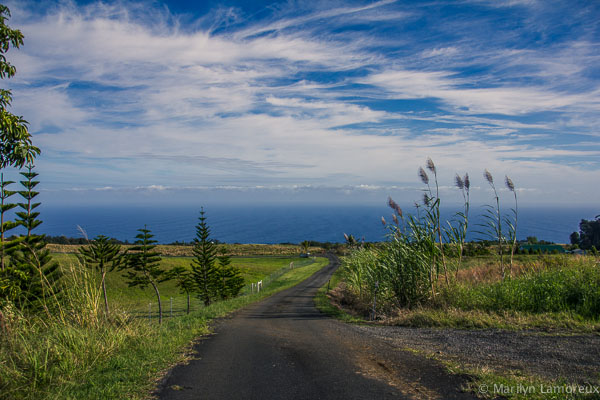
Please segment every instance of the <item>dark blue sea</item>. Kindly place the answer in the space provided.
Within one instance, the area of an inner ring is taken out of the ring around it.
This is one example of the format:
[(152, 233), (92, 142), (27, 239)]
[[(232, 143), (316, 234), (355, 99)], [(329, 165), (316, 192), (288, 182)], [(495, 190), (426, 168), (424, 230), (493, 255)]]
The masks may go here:
[[(298, 243), (304, 240), (312, 240), (324, 242), (344, 242), (344, 232), (369, 241), (384, 241), (386, 232), (381, 223), (381, 215), (391, 221), (391, 210), (385, 206), (279, 205), (242, 206), (226, 205), (205, 206), (207, 220), (212, 232), (212, 238), (227, 243)], [(76, 226), (82, 226), (90, 239), (100, 234), (132, 242), (139, 228), (146, 226), (152, 231), (159, 243), (167, 244), (177, 241), (191, 241), (194, 237), (199, 214), (199, 207), (120, 206), (66, 206), (42, 205), (40, 218), (44, 221), (36, 231), (55, 236), (79, 237), (83, 236)], [(530, 236), (559, 243), (568, 243), (570, 234), (577, 230), (581, 219), (591, 219), (600, 212), (599, 208), (585, 207), (548, 207), (526, 208), (519, 209), (518, 239), (523, 239)], [(471, 210), (471, 229), (469, 239), (485, 239), (475, 230), (482, 230), (475, 225), (481, 222), (482, 207), (473, 206)], [(443, 209), (446, 219), (460, 209)], [(406, 206), (405, 212), (411, 208)]]

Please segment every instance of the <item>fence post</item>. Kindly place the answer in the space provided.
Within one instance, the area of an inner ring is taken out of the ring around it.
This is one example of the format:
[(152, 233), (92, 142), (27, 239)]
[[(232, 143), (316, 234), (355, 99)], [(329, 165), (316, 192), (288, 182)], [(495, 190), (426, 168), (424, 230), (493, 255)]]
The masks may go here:
[(375, 284), (374, 298), (373, 302), (372, 315), (372, 320), (375, 320), (376, 318), (376, 302), (377, 292), (379, 288), (379, 281), (376, 281)]

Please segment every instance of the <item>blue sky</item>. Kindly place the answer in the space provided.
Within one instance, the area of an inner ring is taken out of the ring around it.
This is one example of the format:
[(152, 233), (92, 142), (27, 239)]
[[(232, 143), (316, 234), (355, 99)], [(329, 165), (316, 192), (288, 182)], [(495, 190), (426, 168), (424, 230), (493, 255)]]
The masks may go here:
[(438, 168), (443, 197), (451, 202), (460, 200), (460, 193), (452, 187), (454, 174), (470, 173), (475, 201), (490, 202), (490, 191), (481, 174), (487, 167), (501, 188), (506, 174), (514, 181), (523, 204), (554, 203), (596, 204), (600, 194), (600, 3), (592, 1), (483, 0), (448, 1), (290, 1), (286, 2), (232, 1), (7, 2), (13, 15), (8, 24), (23, 31), (26, 45), (7, 54), (17, 69), (17, 76), (1, 84), (13, 90), (13, 111), (27, 118), (36, 144), (44, 150), (37, 162), (46, 201), (108, 202), (241, 201), (385, 202), (388, 194), (406, 204), (420, 198), (417, 170), (431, 156)]

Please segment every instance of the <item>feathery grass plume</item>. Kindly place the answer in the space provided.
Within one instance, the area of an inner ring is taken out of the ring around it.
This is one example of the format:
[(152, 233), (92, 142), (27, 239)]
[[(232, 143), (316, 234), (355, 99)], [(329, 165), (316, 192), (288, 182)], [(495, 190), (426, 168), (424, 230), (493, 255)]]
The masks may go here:
[(394, 210), (398, 215), (398, 216), (402, 217), (403, 213), (401, 207), (390, 197), (388, 197), (388, 206)]
[(396, 205), (395, 201), (390, 197), (392, 196), (388, 196), (388, 206), (393, 209), (395, 209), (395, 205)]
[(515, 187), (513, 181), (507, 176), (505, 176), (505, 182), (508, 189), (512, 192), (516, 191), (515, 190)]
[(483, 175), (483, 176), (492, 188), (496, 202), (496, 207), (487, 206), (487, 212), (484, 216), (486, 219), (486, 224), (490, 235), (497, 239), (499, 250), (500, 265), (503, 279), (506, 277), (503, 259), (503, 243), (505, 240), (502, 230), (502, 218), (499, 203), (499, 197), (491, 174), (486, 168)]
[[(419, 168), (419, 175), (423, 183), (427, 184), (427, 189), (424, 190), (424, 204), (426, 207), (426, 218), (432, 228), (433, 242), (437, 241), (437, 245), (439, 249), (439, 253), (442, 263), (446, 283), (449, 287), (449, 282), (447, 270), (447, 265), (444, 250), (444, 246), (442, 232), (440, 210), (440, 206), (441, 200), (439, 196), (439, 184), (437, 176), (437, 170), (434, 163), (431, 158), (427, 158), (426, 163), (426, 168), (433, 173), (435, 188), (435, 193), (429, 183), (429, 177), (422, 167)], [(435, 255), (432, 259), (432, 272), (434, 269), (439, 272), (439, 265)], [(431, 294), (434, 294), (433, 289)]]
[(493, 178), (490, 172), (486, 169), (485, 169), (484, 173), (484, 177), (489, 184), (493, 186), (494, 185)]
[(83, 229), (80, 225), (76, 225), (78, 230), (86, 241), (89, 242), (89, 239), (87, 233), (84, 228)]
[(514, 215), (514, 219), (512, 222), (507, 216), (505, 220), (508, 226), (509, 230), (508, 234), (511, 241), (511, 251), (509, 269), (509, 273), (512, 277), (512, 270), (513, 264), (514, 254), (516, 250), (517, 234), (518, 212), (518, 206), (517, 195), (513, 181), (506, 174), (505, 179), (505, 183), (507, 187), (514, 195), (515, 207), (512, 211)]
[(345, 232), (343, 235), (346, 242), (347, 242), (349, 241), (349, 237)]
[(399, 221), (395, 213), (394, 215), (393, 213), (392, 217), (395, 224), (398, 225), (399, 223)]
[(427, 169), (428, 169), (435, 174), (437, 174), (437, 171), (434, 163), (431, 158), (428, 158), (426, 161), (426, 165)]
[(465, 186), (464, 187), (464, 182), (460, 175), (456, 174), (455, 179), (455, 184), (459, 189), (463, 190)]
[(423, 183), (428, 185), (429, 183), (429, 178), (427, 174), (423, 168), (421, 167), (419, 167), (418, 174), (420, 178)]
[(451, 244), (455, 246), (458, 254), (458, 258), (455, 271), (455, 278), (458, 277), (458, 272), (462, 262), (466, 239), (466, 236), (468, 228), (469, 198), (470, 181), (467, 173), (463, 179), (459, 174), (455, 174), (455, 185), (460, 190), (463, 197), (464, 205), (464, 210), (455, 214), (456, 220), (458, 226), (453, 226), (450, 222), (446, 232)]
[(381, 219), (382, 225), (385, 226), (387, 225), (385, 224), (387, 224), (385, 219), (382, 215)]

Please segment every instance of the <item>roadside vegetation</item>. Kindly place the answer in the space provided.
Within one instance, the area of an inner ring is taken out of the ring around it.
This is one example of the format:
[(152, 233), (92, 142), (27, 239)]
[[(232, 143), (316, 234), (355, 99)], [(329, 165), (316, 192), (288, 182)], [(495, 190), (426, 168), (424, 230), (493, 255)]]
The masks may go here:
[[(209, 332), (210, 321), (300, 282), (328, 264), (327, 258), (309, 259), (290, 270), (290, 259), (266, 259), (261, 271), (272, 270), (275, 277), (265, 286), (263, 291), (212, 303), (207, 308), (199, 305), (188, 314), (181, 313), (170, 319), (166, 314), (162, 325), (154, 319), (149, 320), (121, 308), (118, 296), (111, 296), (116, 290), (108, 291), (111, 307), (110, 319), (106, 318), (99, 279), (76, 261), (62, 262), (65, 289), (60, 297), (47, 299), (46, 308), (50, 314), (27, 312), (14, 307), (4, 307), (6, 319), (3, 336), (0, 342), (0, 399), (49, 399), (146, 398), (166, 370), (175, 363), (186, 360), (186, 350), (194, 338)], [(107, 273), (108, 286), (118, 279), (118, 272)], [(161, 293), (177, 295), (177, 287), (171, 282), (170, 290), (164, 289)], [(151, 297), (151, 289), (147, 288), (146, 293), (137, 287), (136, 293)], [(261, 260), (251, 259), (254, 265), (261, 265)], [(273, 270), (276, 263), (280, 269)]]
[[(389, 222), (382, 216), (382, 222), (388, 230), (388, 241), (376, 244), (362, 244), (347, 235), (347, 245), (350, 251), (328, 289), (322, 288), (316, 299), (317, 306), (322, 310), (346, 321), (372, 321), (376, 323), (415, 327), (437, 327), (442, 328), (531, 330), (563, 334), (600, 332), (600, 261), (596, 249), (600, 241), (596, 221), (582, 220), (579, 233), (571, 235), (572, 246), (553, 246), (552, 253), (558, 253), (584, 247), (588, 254), (541, 254), (541, 247), (536, 238), (527, 238), (528, 245), (521, 246), (518, 240), (518, 191), (513, 180), (505, 176), (506, 193), (510, 194), (508, 213), (504, 211), (502, 193), (496, 186), (492, 174), (485, 169), (483, 176), (493, 195), (490, 204), (485, 206), (482, 225), (471, 227), (468, 220), (472, 211), (469, 193), (471, 182), (468, 174), (456, 176), (455, 185), (462, 194), (464, 205), (449, 221), (441, 221), (439, 210), (441, 202), (437, 170), (432, 160), (428, 158), (425, 168), (420, 167), (417, 174), (425, 186), (423, 200), (415, 205), (414, 215), (406, 214), (392, 198), (387, 201), (393, 213)], [(562, 384), (528, 376), (517, 376), (500, 368), (483, 371), (462, 369), (450, 360), (443, 360), (457, 373), (467, 373), (474, 378), (470, 389), (476, 392), (479, 385), (503, 384), (515, 387), (519, 384)], [(467, 230), (477, 233), (479, 242), (466, 242)], [(510, 393), (508, 397), (523, 398)]]
[[(419, 168), (419, 177), (425, 185), (423, 202), (416, 204), (416, 215), (405, 215), (400, 207), (390, 198), (388, 203), (393, 212), (391, 224), (381, 218), (389, 233), (387, 242), (368, 246), (349, 240), (347, 245), (353, 249), (343, 261), (340, 283), (330, 296), (356, 314), (368, 319), (384, 320), (389, 323), (414, 326), (443, 326), (464, 328), (479, 327), (566, 329), (576, 328), (590, 331), (600, 328), (600, 269), (597, 256), (592, 254), (585, 256), (551, 254), (541, 255), (519, 250), (517, 239), (518, 203), (516, 186), (509, 177), (505, 177), (505, 185), (512, 198), (512, 208), (506, 213), (502, 212), (500, 193), (495, 186), (492, 174), (486, 170), (483, 176), (492, 189), (493, 196), (491, 205), (485, 207), (484, 224), (473, 228), (485, 241), (478, 244), (465, 242), (469, 220), (469, 201), (470, 179), (468, 174), (456, 176), (455, 185), (464, 198), (464, 206), (450, 221), (441, 221), (439, 210), (441, 199), (439, 195), (436, 165), (428, 158), (425, 168)], [(590, 249), (594, 242), (594, 236), (583, 229), (578, 236)], [(534, 243), (535, 238), (527, 238)]]

